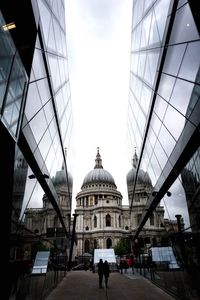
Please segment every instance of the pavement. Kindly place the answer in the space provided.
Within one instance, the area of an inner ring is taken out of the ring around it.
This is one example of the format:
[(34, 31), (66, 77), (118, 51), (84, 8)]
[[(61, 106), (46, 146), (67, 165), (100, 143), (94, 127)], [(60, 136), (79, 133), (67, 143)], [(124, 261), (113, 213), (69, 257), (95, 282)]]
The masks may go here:
[(108, 288), (102, 287), (104, 288), (99, 288), (98, 281), (98, 274), (93, 272), (89, 271), (71, 271), (67, 273), (65, 277), (50, 294), (45, 300), (102, 300), (128, 300), (132, 299), (137, 300), (174, 300), (175, 298), (168, 294), (150, 281), (142, 276), (138, 273), (133, 274), (130, 272), (123, 274), (116, 272), (112, 272), (109, 277), (108, 284)]

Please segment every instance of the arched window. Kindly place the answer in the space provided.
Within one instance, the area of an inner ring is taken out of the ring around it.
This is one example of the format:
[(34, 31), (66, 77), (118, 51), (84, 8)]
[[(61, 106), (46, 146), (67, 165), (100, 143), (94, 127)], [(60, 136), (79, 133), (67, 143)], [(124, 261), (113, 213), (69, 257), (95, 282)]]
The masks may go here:
[(106, 217), (106, 226), (111, 226), (111, 218), (109, 214), (107, 214)]
[(97, 249), (97, 241), (98, 240), (94, 239), (94, 249)]
[(139, 225), (142, 214), (137, 214), (137, 225)]
[(119, 216), (119, 227), (121, 227), (121, 216)]
[(94, 216), (94, 226), (96, 229), (97, 225), (97, 218), (98, 217)]
[(59, 222), (58, 221), (58, 217), (56, 215), (54, 218), (54, 228), (58, 227)]
[(112, 247), (112, 241), (109, 237), (106, 242), (106, 246), (108, 250), (110, 248)]
[(154, 223), (154, 216), (153, 213), (150, 217), (150, 225), (152, 225), (153, 227)]
[(145, 237), (144, 240), (145, 245), (146, 244), (150, 244), (151, 243), (150, 238), (151, 237)]
[(85, 242), (84, 249), (85, 247), (84, 251), (85, 253), (89, 253), (90, 251), (90, 244), (89, 240), (85, 240)]

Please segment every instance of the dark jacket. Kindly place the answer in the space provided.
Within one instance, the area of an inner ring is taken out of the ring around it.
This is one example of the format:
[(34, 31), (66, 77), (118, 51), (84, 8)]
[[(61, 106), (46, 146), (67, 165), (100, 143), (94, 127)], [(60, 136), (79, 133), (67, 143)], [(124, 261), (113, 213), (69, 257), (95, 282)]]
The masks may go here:
[(105, 277), (109, 277), (110, 271), (109, 265), (107, 261), (105, 261), (104, 264), (103, 268), (103, 272)]
[(98, 266), (98, 274), (103, 274), (104, 272), (104, 264), (101, 258), (100, 260), (97, 266)]

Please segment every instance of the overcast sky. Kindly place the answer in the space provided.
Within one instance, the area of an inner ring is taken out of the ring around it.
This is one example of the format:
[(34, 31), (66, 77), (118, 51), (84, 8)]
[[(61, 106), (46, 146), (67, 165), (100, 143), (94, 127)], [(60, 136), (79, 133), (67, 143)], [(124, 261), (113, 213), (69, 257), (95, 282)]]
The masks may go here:
[(72, 106), (73, 106), (75, 153), (73, 171), (74, 182), (73, 195), (73, 209), (75, 205), (75, 196), (80, 191), (83, 180), (87, 173), (94, 168), (97, 147), (99, 147), (104, 169), (110, 172), (114, 178), (118, 189), (123, 194), (123, 205), (128, 203), (126, 180), (126, 174), (131, 168), (131, 163), (128, 159), (126, 137), (127, 113), (129, 86), (130, 58), (132, 0), (68, 0), (66, 3), (66, 17), (67, 39)]

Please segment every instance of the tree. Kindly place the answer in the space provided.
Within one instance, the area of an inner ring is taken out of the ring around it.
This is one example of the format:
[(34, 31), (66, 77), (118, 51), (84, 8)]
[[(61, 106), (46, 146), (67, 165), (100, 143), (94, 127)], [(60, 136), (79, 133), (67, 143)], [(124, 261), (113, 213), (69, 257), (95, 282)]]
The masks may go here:
[(128, 239), (121, 239), (116, 245), (114, 248), (115, 254), (118, 255), (125, 255), (131, 253), (131, 247), (130, 240)]

